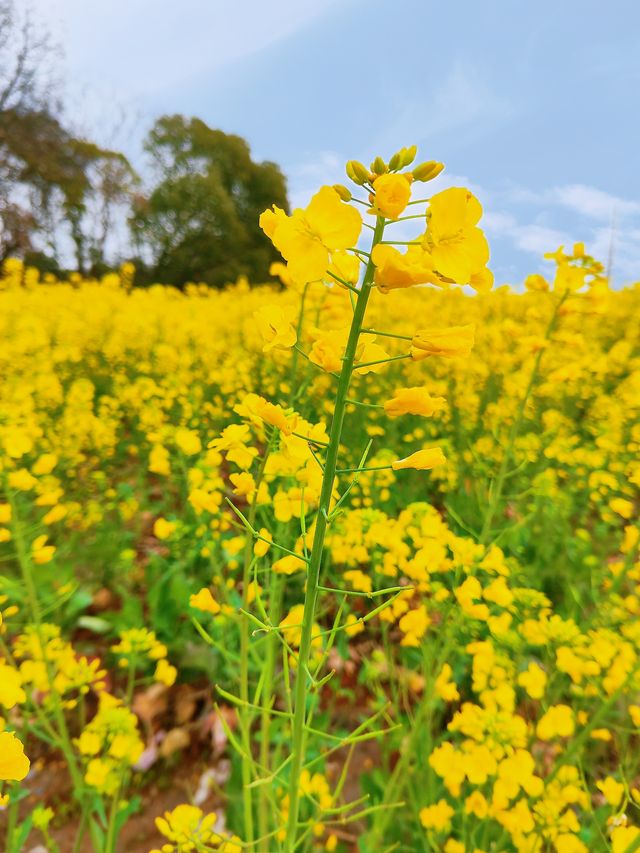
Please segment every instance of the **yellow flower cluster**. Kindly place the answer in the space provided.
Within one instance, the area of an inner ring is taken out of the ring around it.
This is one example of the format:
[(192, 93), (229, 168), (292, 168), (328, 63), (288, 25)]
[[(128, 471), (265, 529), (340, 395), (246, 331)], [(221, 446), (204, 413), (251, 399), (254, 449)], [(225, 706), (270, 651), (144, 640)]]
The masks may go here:
[(114, 795), (122, 783), (124, 773), (138, 761), (144, 749), (144, 745), (138, 732), (136, 716), (115, 697), (103, 691), (100, 695), (99, 709), (95, 716), (83, 730), (77, 740), (77, 747), (82, 757), (86, 760), (85, 781), (90, 787), (108, 795)]
[(23, 632), (15, 637), (13, 644), (13, 654), (17, 665), (11, 670), (4, 661), (1, 668), (5, 672), (7, 689), (13, 682), (13, 689), (9, 697), (15, 702), (24, 703), (28, 695), (41, 694), (46, 702), (56, 702), (60, 699), (66, 708), (75, 708), (80, 699), (90, 691), (98, 693), (104, 690), (106, 671), (97, 657), (91, 658), (77, 654), (72, 644), (62, 637), (60, 626), (48, 623), (38, 625), (28, 625)]
[(150, 851), (150, 853), (186, 853), (197, 850), (214, 850), (220, 853), (241, 853), (240, 839), (236, 836), (227, 836), (216, 831), (217, 817), (215, 813), (204, 814), (199, 807), (183, 804), (156, 819), (156, 825), (161, 834), (168, 839), (168, 843), (163, 844), (161, 848)]

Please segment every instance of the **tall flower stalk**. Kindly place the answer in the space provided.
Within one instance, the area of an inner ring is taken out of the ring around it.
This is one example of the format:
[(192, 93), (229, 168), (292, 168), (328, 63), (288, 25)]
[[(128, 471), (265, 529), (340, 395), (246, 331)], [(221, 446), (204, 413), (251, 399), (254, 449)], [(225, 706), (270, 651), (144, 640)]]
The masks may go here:
[(511, 474), (518, 471), (509, 472), (509, 467), (512, 463), (515, 451), (516, 443), (520, 435), (529, 403), (540, 374), (542, 361), (547, 346), (551, 341), (558, 324), (563, 306), (572, 293), (568, 288), (557, 293), (551, 294), (552, 304), (551, 314), (532, 364), (525, 389), (518, 406), (507, 436), (506, 444), (497, 475), (489, 491), (487, 503), (478, 539), (481, 544), (486, 545), (490, 543), (493, 537), (493, 523), (503, 498), (503, 494), (506, 482)]
[[(291, 773), (289, 791), (289, 818), (287, 832), (287, 850), (294, 851), (296, 844), (299, 809), (299, 780), (305, 757), (306, 740), (305, 725), (311, 678), (309, 671), (310, 653), (326, 533), (328, 524), (349, 389), (354, 368), (354, 362), (375, 272), (375, 266), (370, 256), (366, 268), (363, 281), (357, 297), (337, 388), (328, 447), (326, 453), (318, 513), (308, 569), (301, 637), (297, 665), (294, 693), (294, 713), (292, 731)], [(385, 224), (383, 216), (377, 216), (372, 241), (372, 250), (382, 240)]]
[[(452, 283), (470, 284), (481, 291), (491, 286), (492, 276), (485, 266), (489, 255), (485, 237), (477, 226), (482, 211), (479, 203), (467, 189), (453, 188), (431, 197), (425, 232), (411, 241), (383, 240), (386, 225), (408, 219), (425, 219), (425, 213), (402, 217), (410, 201), (413, 181), (429, 181), (440, 173), (443, 164), (432, 161), (413, 168), (413, 172), (402, 171), (415, 159), (415, 148), (401, 149), (388, 163), (377, 157), (369, 169), (354, 160), (347, 163), (348, 178), (369, 193), (368, 201), (353, 199), (349, 190), (341, 186), (321, 188), (305, 210), (295, 210), (290, 217), (277, 208), (264, 212), (260, 224), (287, 261), (287, 274), (292, 281), (309, 283), (320, 280), (348, 290), (353, 310), (348, 330), (322, 330), (310, 354), (300, 348), (300, 322), (296, 333), (278, 310), (265, 310), (260, 321), (267, 348), (295, 347), (295, 359), (301, 354), (337, 379), (328, 441), (308, 445), (323, 469), (311, 549), (306, 559), (307, 573), (291, 709), (292, 734), (284, 848), (289, 853), (295, 851), (310, 828), (300, 821), (302, 776), (306, 766), (307, 743), (313, 712), (310, 696), (322, 685), (321, 666), (313, 670), (311, 663), (316, 627), (316, 615), (327, 531), (336, 508), (342, 504), (361, 472), (409, 468), (427, 470), (446, 461), (440, 448), (425, 448), (387, 465), (364, 466), (369, 447), (356, 467), (338, 467), (347, 403), (361, 404), (348, 396), (354, 373), (382, 369), (386, 363), (407, 359), (415, 361), (442, 355), (449, 357), (468, 353), (473, 343), (473, 328), (427, 329), (410, 336), (368, 329), (364, 321), (373, 287), (384, 293), (421, 284), (448, 286)], [(413, 412), (430, 417), (438, 407), (424, 389), (405, 389), (388, 405), (391, 417)], [(359, 211), (348, 202), (362, 203), (375, 218), (369, 250), (355, 246), (363, 222)], [(389, 356), (371, 335), (396, 340), (406, 351)], [(360, 620), (366, 621), (390, 604), (403, 588), (375, 591), (392, 595)], [(333, 505), (337, 475), (352, 475), (338, 502)], [(341, 625), (336, 624), (329, 634), (324, 661)], [(361, 282), (358, 286), (360, 264), (365, 264)]]

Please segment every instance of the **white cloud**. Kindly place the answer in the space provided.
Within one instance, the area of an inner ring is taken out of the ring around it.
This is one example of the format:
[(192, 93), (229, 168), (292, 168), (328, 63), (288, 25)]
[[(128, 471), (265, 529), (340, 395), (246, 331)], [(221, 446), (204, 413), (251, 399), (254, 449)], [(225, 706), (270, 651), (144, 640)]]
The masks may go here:
[(555, 250), (560, 245), (565, 245), (572, 242), (570, 237), (564, 232), (551, 228), (535, 224), (517, 226), (513, 232), (513, 242), (517, 248), (539, 255)]
[(483, 217), (482, 224), (490, 238), (506, 238), (518, 249), (538, 255), (554, 250), (558, 245), (570, 243), (571, 239), (564, 231), (549, 227), (535, 222), (522, 224), (510, 213), (499, 211), (487, 211)]
[(485, 212), (482, 222), (484, 229), (490, 234), (498, 236), (511, 235), (517, 226), (516, 219), (510, 214), (502, 212), (490, 211)]
[(561, 244), (570, 245), (576, 240), (584, 241), (588, 252), (607, 266), (611, 265), (611, 278), (618, 285), (636, 280), (640, 275), (640, 202), (623, 198), (586, 184), (566, 184), (535, 191), (522, 187), (513, 187), (498, 196), (500, 206), (509, 209), (515, 206), (520, 220), (524, 208), (532, 224), (520, 225), (511, 212), (488, 213), (487, 230), (495, 236), (508, 239), (516, 249), (539, 254), (553, 249)]
[(556, 203), (582, 214), (597, 219), (609, 221), (616, 217), (622, 217), (640, 213), (640, 203), (623, 199), (593, 187), (581, 184), (574, 184), (553, 188), (549, 194)]
[(640, 280), (640, 228), (601, 227), (595, 230), (590, 240), (587, 241), (587, 249), (592, 255), (611, 267), (612, 278), (616, 281), (622, 283), (630, 283)]
[(536, 191), (522, 187), (513, 187), (505, 194), (508, 200), (517, 204), (528, 204), (547, 207), (562, 207), (591, 218), (609, 222), (614, 218), (630, 216), (640, 214), (640, 202), (628, 200), (612, 194), (595, 187), (583, 184), (570, 184), (552, 187), (541, 191)]

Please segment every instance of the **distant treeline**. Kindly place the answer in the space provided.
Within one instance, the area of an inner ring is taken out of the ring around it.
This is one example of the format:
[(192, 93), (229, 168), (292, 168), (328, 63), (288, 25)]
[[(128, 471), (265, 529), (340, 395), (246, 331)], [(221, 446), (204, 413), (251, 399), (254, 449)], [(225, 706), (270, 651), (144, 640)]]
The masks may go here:
[(176, 115), (159, 117), (145, 138), (144, 147), (150, 161), (144, 182), (122, 152), (105, 149), (72, 131), (59, 96), (56, 78), (56, 50), (47, 32), (14, 0), (0, 0), (0, 261), (15, 255), (44, 272), (61, 272), (73, 256), (73, 267), (82, 274), (100, 274), (127, 259), (136, 263), (136, 285), (159, 281), (180, 285), (192, 280), (219, 286), (244, 274), (251, 281), (265, 280), (276, 252), (257, 224), (260, 212), (273, 203), (288, 210), (285, 178), (276, 163), (254, 163), (245, 139), (210, 128), (200, 119)]

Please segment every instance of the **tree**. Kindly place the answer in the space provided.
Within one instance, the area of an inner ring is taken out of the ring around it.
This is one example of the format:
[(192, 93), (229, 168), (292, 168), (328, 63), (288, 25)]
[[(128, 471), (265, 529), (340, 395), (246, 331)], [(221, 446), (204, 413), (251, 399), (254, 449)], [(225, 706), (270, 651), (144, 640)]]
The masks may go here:
[(6, 174), (11, 175), (13, 195), (28, 199), (37, 229), (43, 234), (49, 252), (55, 256), (59, 225), (65, 214), (64, 205), (69, 202), (73, 205), (86, 191), (87, 185), (84, 162), (75, 149), (73, 137), (65, 130), (58, 119), (45, 109), (29, 111), (11, 109), (4, 112), (0, 129), (0, 142)]
[(29, 9), (18, 12), (15, 0), (0, 0), (0, 262), (10, 254), (29, 255), (39, 248), (45, 250), (44, 262), (56, 266), (60, 263), (59, 242), (64, 241), (73, 250), (76, 268), (82, 273), (90, 268), (100, 270), (105, 267), (108, 240), (113, 231), (117, 211), (123, 221), (122, 207), (128, 210), (138, 178), (125, 156), (118, 152), (105, 149), (71, 132), (64, 121), (61, 108), (55, 96), (54, 49), (46, 32), (36, 27)]
[(95, 210), (95, 224), (89, 250), (89, 259), (93, 270), (105, 267), (107, 260), (107, 243), (114, 230), (117, 212), (123, 208), (130, 210), (139, 181), (139, 177), (125, 156), (121, 152), (99, 149), (89, 174)]
[[(20, 12), (13, 0), (0, 0), (0, 261), (10, 254), (24, 254), (32, 249), (32, 237), (39, 223), (27, 204), (25, 187), (20, 183), (24, 167), (23, 159), (16, 149), (17, 128), (20, 118), (35, 112), (45, 112), (47, 103), (55, 104), (51, 56), (55, 50), (47, 32), (36, 27), (29, 8)], [(25, 128), (24, 140), (28, 145), (30, 128)]]
[[(90, 267), (102, 267), (105, 263), (106, 245), (114, 220), (114, 211), (119, 205), (128, 204), (138, 178), (123, 153), (102, 149), (93, 142), (76, 138), (64, 128), (60, 121), (45, 109), (28, 112), (5, 110), (0, 127), (1, 160), (14, 196), (28, 199), (30, 212), (20, 207), (8, 197), (5, 206), (3, 237), (0, 259), (20, 247), (22, 254), (30, 248), (36, 231), (43, 237), (48, 253), (56, 259), (59, 239), (66, 229), (73, 243), (76, 267), (82, 274)], [(30, 225), (30, 232), (19, 240), (14, 236), (15, 224)], [(14, 228), (7, 227), (14, 222)]]
[(56, 50), (47, 31), (36, 26), (29, 6), (23, 6), (23, 11), (19, 12), (14, 0), (0, 0), (0, 114), (8, 110), (23, 112), (40, 109), (52, 102), (55, 86), (52, 57)]
[(147, 196), (137, 197), (130, 225), (140, 254), (151, 256), (153, 276), (156, 280), (180, 285), (188, 281), (202, 281), (219, 286), (244, 274), (254, 281), (264, 280), (268, 275), (269, 266), (276, 256), (272, 246), (259, 228), (259, 214), (272, 203), (288, 210), (285, 178), (278, 166), (272, 162), (255, 163), (251, 158), (249, 146), (241, 137), (210, 128), (200, 119), (174, 115), (160, 118), (149, 133), (144, 147), (152, 159), (157, 181)]
[(120, 204), (129, 206), (139, 179), (126, 157), (122, 153), (103, 149), (91, 142), (82, 139), (70, 138), (64, 149), (73, 164), (75, 173), (69, 174), (69, 179), (59, 185), (63, 198), (62, 207), (75, 248), (76, 266), (79, 272), (84, 273), (89, 267), (93, 270), (103, 270), (106, 265), (106, 245), (114, 224), (114, 213)]

